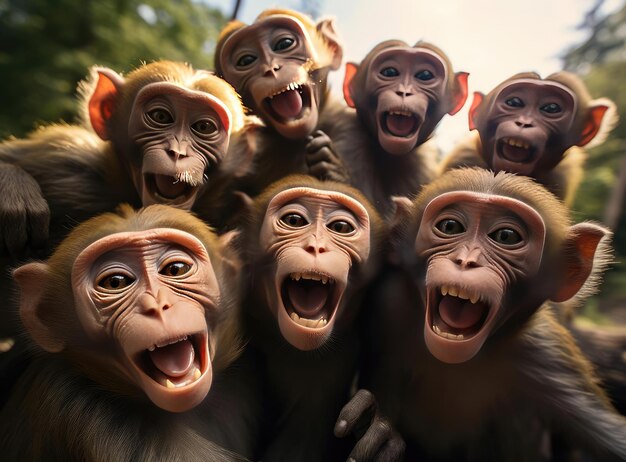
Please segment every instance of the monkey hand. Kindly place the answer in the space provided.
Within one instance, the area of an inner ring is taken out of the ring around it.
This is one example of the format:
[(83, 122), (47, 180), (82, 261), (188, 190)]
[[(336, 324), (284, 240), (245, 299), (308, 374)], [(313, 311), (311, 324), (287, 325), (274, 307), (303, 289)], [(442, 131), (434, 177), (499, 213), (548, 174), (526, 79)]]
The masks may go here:
[(318, 130), (308, 137), (308, 142), (305, 148), (306, 152), (306, 161), (311, 175), (323, 180), (331, 180), (345, 183), (349, 183), (349, 175), (340, 158), (333, 149), (330, 137), (321, 130)]
[(389, 421), (378, 413), (376, 400), (373, 394), (365, 389), (360, 389), (348, 403), (342, 409), (335, 425), (334, 434), (340, 438), (353, 434), (358, 440), (348, 458), (349, 462), (361, 462), (365, 461), (388, 462), (403, 460), (405, 448), (404, 440), (392, 427)]
[(0, 225), (0, 255), (7, 255), (15, 259), (24, 258), (30, 250), (43, 248), (47, 244), (49, 230), (50, 212), (48, 204), (42, 193), (38, 184), (34, 178), (20, 167), (6, 163), (0, 163)]

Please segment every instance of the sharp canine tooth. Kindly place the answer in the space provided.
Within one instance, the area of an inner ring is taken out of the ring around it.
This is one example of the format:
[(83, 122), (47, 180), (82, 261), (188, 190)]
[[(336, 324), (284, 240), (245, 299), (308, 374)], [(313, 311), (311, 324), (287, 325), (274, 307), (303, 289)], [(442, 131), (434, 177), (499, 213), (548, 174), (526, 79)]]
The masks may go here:
[(300, 319), (300, 317), (296, 314), (298, 313), (292, 312), (290, 316), (294, 321), (299, 321)]
[(445, 296), (448, 294), (448, 287), (446, 286), (442, 286), (440, 289), (442, 295)]
[(174, 384), (168, 379), (166, 379), (165, 384), (168, 389), (171, 389), (176, 388)]
[(199, 379), (201, 376), (201, 371), (197, 368), (195, 368), (193, 376), (193, 379), (194, 381)]
[(477, 294), (473, 294), (470, 299), (471, 303), (476, 304), (479, 299), (479, 295)]
[(155, 351), (156, 348), (155, 345), (152, 345), (149, 349), (149, 351)]

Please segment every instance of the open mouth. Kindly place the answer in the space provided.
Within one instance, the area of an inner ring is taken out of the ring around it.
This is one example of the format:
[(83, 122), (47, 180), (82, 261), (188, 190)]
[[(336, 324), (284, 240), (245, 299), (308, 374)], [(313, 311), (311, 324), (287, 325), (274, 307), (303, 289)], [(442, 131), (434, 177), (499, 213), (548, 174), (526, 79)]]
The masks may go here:
[(139, 369), (158, 384), (169, 389), (181, 388), (194, 383), (206, 372), (208, 365), (208, 359), (203, 352), (208, 351), (207, 338), (206, 334), (197, 333), (158, 342), (136, 355), (135, 362)]
[(459, 341), (467, 340), (479, 333), (485, 324), (491, 310), (490, 303), (483, 298), (477, 291), (445, 285), (437, 288), (430, 289), (429, 303), (430, 325), (433, 332), (439, 336), (448, 340)]
[(401, 137), (411, 137), (417, 130), (419, 128), (420, 122), (419, 118), (412, 112), (404, 110), (392, 110), (383, 112), (381, 116), (381, 125), (384, 131), (392, 136)]
[(274, 119), (281, 123), (285, 123), (300, 119), (305, 116), (311, 106), (311, 88), (307, 85), (293, 82), (269, 96), (265, 98), (263, 103), (269, 115)]
[(519, 138), (506, 137), (497, 141), (496, 148), (499, 156), (511, 162), (522, 163), (530, 163), (534, 158), (536, 149), (529, 143)]
[(191, 197), (197, 192), (199, 185), (194, 185), (177, 177), (165, 175), (148, 173), (144, 175), (144, 180), (147, 188), (158, 202), (162, 203), (166, 203), (181, 199), (187, 199)]
[(281, 293), (283, 305), (292, 321), (298, 325), (314, 329), (324, 328), (335, 314), (340, 296), (338, 285), (334, 279), (327, 275), (315, 272), (293, 272), (282, 282)]

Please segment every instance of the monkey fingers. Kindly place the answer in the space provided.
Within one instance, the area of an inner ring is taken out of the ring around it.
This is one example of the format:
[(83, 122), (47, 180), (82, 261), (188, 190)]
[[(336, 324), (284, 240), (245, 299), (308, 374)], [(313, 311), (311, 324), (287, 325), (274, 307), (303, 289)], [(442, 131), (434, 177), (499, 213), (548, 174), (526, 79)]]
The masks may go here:
[(44, 247), (48, 239), (50, 212), (47, 202), (43, 196), (40, 187), (34, 178), (20, 167), (8, 164), (0, 164), (0, 196), (2, 200), (0, 204), (0, 252), (9, 255), (13, 258), (18, 259), (27, 255), (28, 250)]
[(325, 180), (331, 180), (341, 182), (348, 182), (349, 176), (340, 158), (333, 149), (330, 137), (320, 130), (317, 130), (313, 135), (308, 138), (309, 141), (305, 148), (306, 152), (306, 161), (309, 168), (309, 173), (317, 178)]

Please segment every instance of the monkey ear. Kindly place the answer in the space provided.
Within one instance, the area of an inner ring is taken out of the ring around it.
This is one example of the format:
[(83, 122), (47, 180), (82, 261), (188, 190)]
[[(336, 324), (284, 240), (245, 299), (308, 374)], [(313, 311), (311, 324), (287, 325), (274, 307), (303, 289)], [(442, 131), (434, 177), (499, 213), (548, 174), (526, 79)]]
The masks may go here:
[(454, 77), (455, 79), (454, 92), (452, 96), (453, 102), (453, 109), (447, 113), (450, 115), (454, 115), (465, 105), (468, 95), (468, 79), (469, 73), (465, 72), (457, 72)]
[(582, 129), (580, 140), (576, 144), (577, 146), (596, 145), (602, 143), (608, 134), (616, 125), (618, 118), (614, 103), (606, 98), (602, 98), (591, 102), (590, 101), (587, 119)]
[(89, 116), (93, 128), (100, 138), (104, 140), (108, 140), (109, 136), (107, 124), (114, 110), (120, 90), (123, 86), (125, 82), (124, 78), (109, 68), (96, 68), (95, 71), (98, 75), (98, 79), (93, 93), (88, 103)]
[(352, 62), (347, 62), (345, 72), (343, 84), (343, 91), (344, 99), (347, 105), (352, 108), (356, 108), (353, 100), (351, 94), (350, 86), (358, 70), (358, 65)]
[(391, 248), (387, 255), (388, 261), (395, 265), (400, 265), (403, 261), (408, 253), (404, 252), (405, 248), (402, 248), (397, 244), (403, 241), (402, 237), (412, 219), (413, 211), (413, 203), (408, 197), (402, 196), (392, 196), (392, 201), (395, 208), (394, 214), (390, 224), (388, 240), (392, 243)]
[(484, 94), (480, 92), (474, 92), (473, 96), (473, 100), (470, 108), (468, 113), (469, 127), (470, 130), (474, 130), (477, 129), (478, 122), (477, 119), (477, 113), (480, 106), (484, 98)]
[(340, 39), (335, 29), (334, 19), (330, 18), (326, 18), (319, 21), (316, 25), (317, 32), (323, 37), (332, 54), (330, 66), (330, 70), (336, 70), (340, 68), (343, 57), (343, 47)]
[[(563, 302), (570, 299), (576, 295), (585, 284), (592, 273), (598, 247), (604, 237), (610, 235), (610, 231), (600, 225), (584, 222), (571, 226), (565, 240), (563, 249), (564, 265), (563, 278), (556, 288), (551, 300), (558, 302)], [(605, 266), (606, 262), (600, 260), (607, 258), (601, 251), (597, 258), (599, 266)]]
[(243, 263), (239, 255), (238, 248), (238, 242), (240, 234), (241, 234), (239, 230), (229, 230), (218, 237), (218, 244), (220, 248), (224, 264), (226, 275), (229, 279), (235, 280), (243, 269)]
[(13, 272), (13, 277), (20, 288), (20, 302), (19, 311), (22, 322), (34, 341), (42, 348), (46, 351), (53, 353), (60, 352), (64, 347), (64, 341), (56, 335), (52, 328), (46, 324), (45, 320), (40, 317), (40, 312), (44, 291), (46, 286), (45, 282), (49, 279), (49, 266), (44, 263), (36, 262), (38, 263), (29, 263), (17, 268)]
[(232, 135), (230, 143), (233, 147), (224, 161), (223, 168), (224, 172), (227, 172), (236, 178), (240, 178), (246, 175), (250, 170), (253, 164), (255, 155), (257, 151), (257, 145), (259, 130), (266, 126), (257, 116), (248, 115), (244, 119), (244, 125), (242, 129)]

